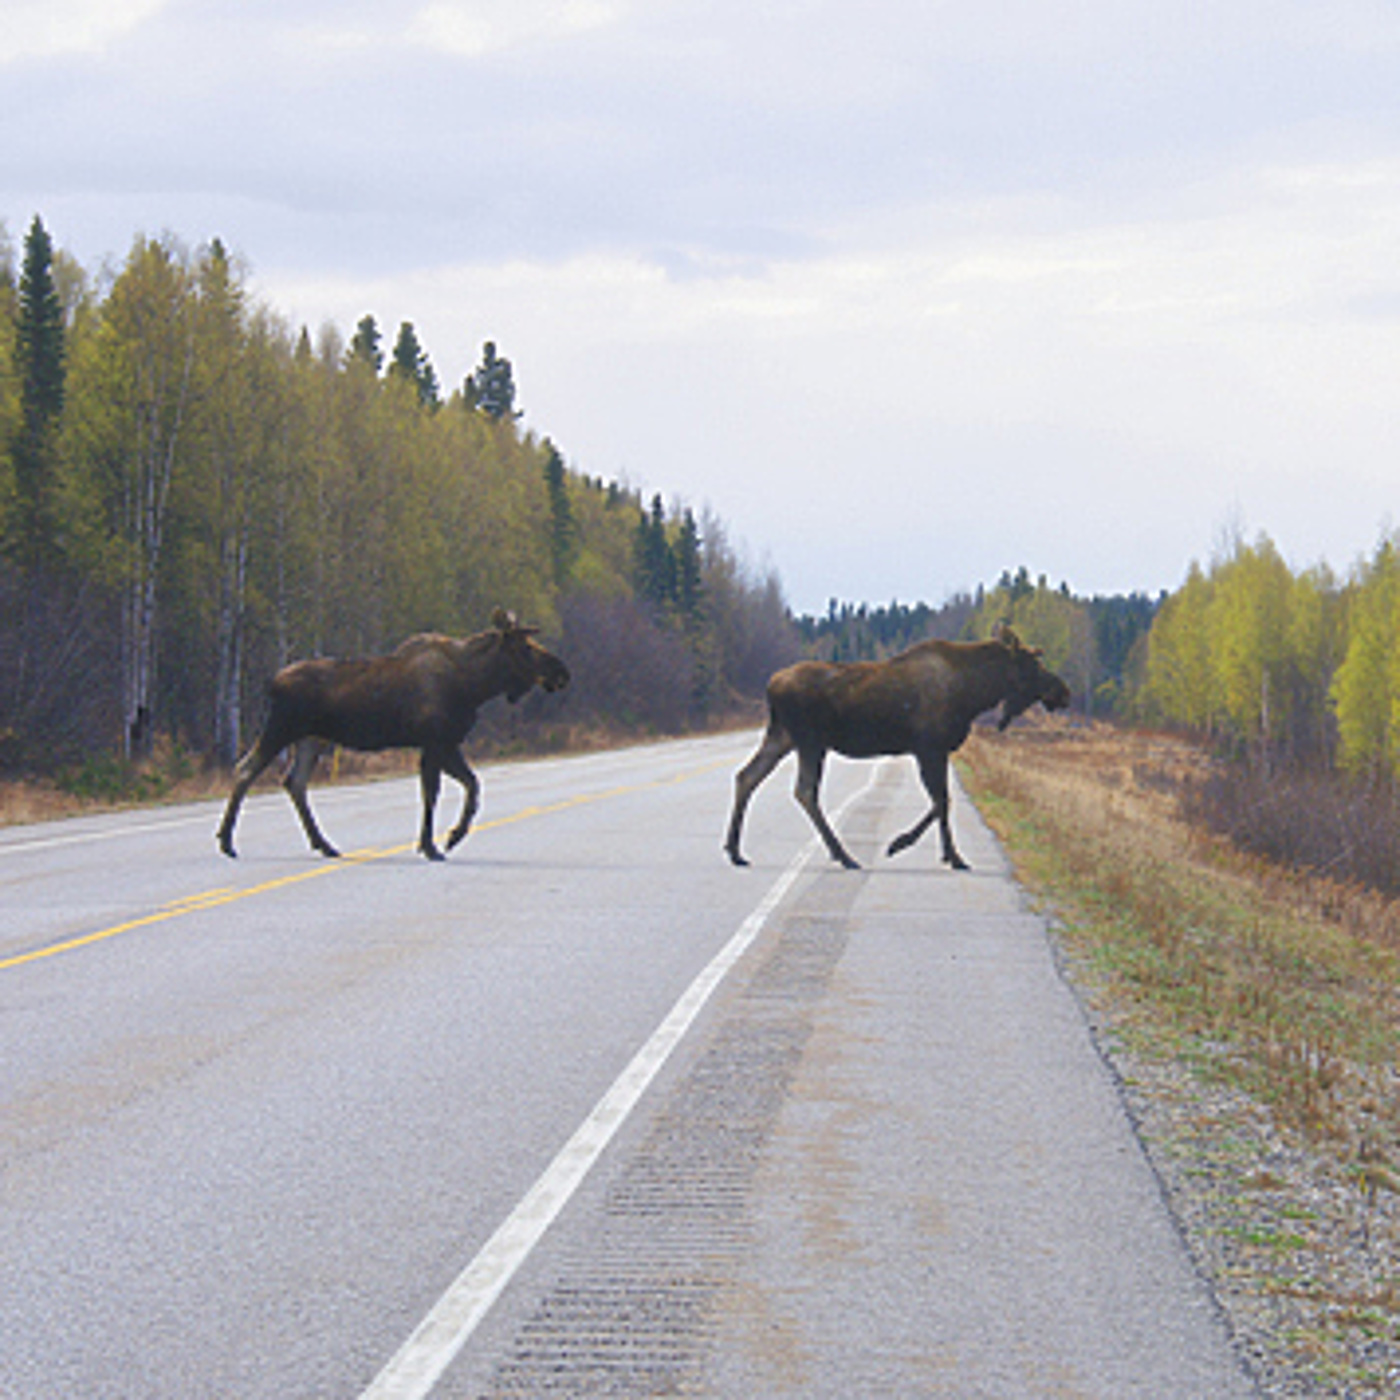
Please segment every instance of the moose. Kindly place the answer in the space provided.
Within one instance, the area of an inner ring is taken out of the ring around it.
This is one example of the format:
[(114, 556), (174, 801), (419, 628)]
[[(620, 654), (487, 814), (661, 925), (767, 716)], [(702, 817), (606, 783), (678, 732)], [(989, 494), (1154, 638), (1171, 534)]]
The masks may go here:
[(474, 724), (479, 707), (502, 692), (513, 705), (538, 684), (549, 693), (567, 686), (571, 674), (564, 663), (532, 639), (539, 629), (520, 625), (514, 614), (497, 608), (490, 629), (461, 640), (433, 633), (411, 636), (388, 656), (354, 659), (318, 659), (295, 662), (278, 671), (269, 684), (270, 709), (258, 740), (236, 766), (234, 785), (216, 837), (224, 855), (235, 856), (233, 836), (241, 804), (254, 781), (285, 748), (296, 746), (284, 782), (312, 848), (331, 858), (340, 854), (319, 829), (307, 799), (307, 786), (320, 755), (333, 744), (360, 751), (419, 748), (423, 810), (418, 850), (431, 861), (445, 858), (433, 839), (433, 817), (444, 771), (464, 788), (463, 810), (446, 843), (450, 851), (465, 837), (478, 807), (480, 784), (459, 748)]
[(1071, 699), (1067, 685), (1043, 665), (1039, 650), (1024, 646), (1009, 627), (1002, 627), (993, 639), (974, 643), (924, 641), (885, 661), (844, 663), (800, 662), (772, 675), (767, 688), (769, 725), (758, 749), (737, 775), (725, 849), (734, 865), (748, 865), (740, 849), (744, 815), (754, 792), (794, 747), (800, 760), (794, 795), (823, 840), (832, 858), (848, 868), (859, 867), (831, 828), (819, 805), (819, 787), (827, 751), (855, 758), (913, 754), (932, 805), (916, 824), (890, 841), (886, 855), (893, 856), (916, 843), (936, 819), (940, 824), (942, 860), (958, 871), (969, 868), (955, 847), (949, 823), (948, 756), (966, 740), (975, 717), (1001, 703), (1000, 730), (1038, 701), (1049, 711), (1066, 707)]

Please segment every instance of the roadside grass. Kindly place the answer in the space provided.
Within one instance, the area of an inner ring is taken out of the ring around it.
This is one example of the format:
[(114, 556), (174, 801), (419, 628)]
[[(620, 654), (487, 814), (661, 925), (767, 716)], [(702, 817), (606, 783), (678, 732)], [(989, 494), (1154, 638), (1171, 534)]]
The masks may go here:
[(1400, 1135), (1394, 1068), (1400, 1056), (1400, 931), (1392, 902), (1271, 866), (1184, 822), (1177, 798), (1210, 761), (1183, 741), (1095, 726), (1050, 724), (994, 737), (980, 732), (964, 751), (963, 772), (984, 813), (1003, 837), (1024, 881), (1055, 904), (1069, 940), (1134, 1001), (1139, 1020), (1266, 1102), (1309, 1140), (1374, 1141), (1378, 1123), (1392, 1139)]
[(1189, 795), (1210, 776), (1211, 758), (1182, 739), (1053, 719), (999, 733), (978, 730), (958, 756), (961, 777), (1011, 858), (1022, 884), (1051, 918), (1069, 977), (1087, 1004), (1200, 1266), (1208, 1273), (1267, 1394), (1395, 1395), (1400, 1386), (1400, 905), (1373, 892), (1268, 862), (1185, 818)]

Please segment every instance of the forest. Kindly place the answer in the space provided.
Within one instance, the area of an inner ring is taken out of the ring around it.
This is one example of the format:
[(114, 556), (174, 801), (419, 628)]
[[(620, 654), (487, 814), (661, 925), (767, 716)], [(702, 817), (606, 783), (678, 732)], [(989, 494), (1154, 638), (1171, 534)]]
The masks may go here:
[(178, 755), (186, 763), (230, 765), (260, 723), (266, 679), (290, 658), (383, 652), (416, 631), (477, 632), (500, 604), (539, 627), (571, 665), (576, 681), (564, 697), (538, 698), (507, 716), (515, 731), (534, 726), (533, 743), (565, 743), (580, 727), (631, 733), (673, 731), (711, 722), (760, 693), (767, 675), (799, 650), (776, 577), (751, 573), (714, 517), (573, 468), (552, 441), (522, 430), (512, 363), (488, 340), (475, 372), (446, 394), (409, 321), (389, 346), (371, 314), (345, 340), (336, 327), (294, 328), (249, 293), (245, 271), (217, 240), (193, 252), (172, 236), (136, 238), (122, 264), (95, 277), (58, 249), (36, 215), (19, 249), (0, 249), (0, 398), (0, 772), (50, 773)]

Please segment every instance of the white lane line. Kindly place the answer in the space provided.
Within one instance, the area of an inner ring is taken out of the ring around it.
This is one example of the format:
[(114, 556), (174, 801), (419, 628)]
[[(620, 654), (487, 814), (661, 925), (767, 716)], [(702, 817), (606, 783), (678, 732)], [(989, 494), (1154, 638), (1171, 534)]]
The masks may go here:
[[(704, 968), (523, 1199), (451, 1285), (362, 1395), (360, 1400), (423, 1400), (491, 1309), (512, 1278), (587, 1175), (697, 1017), (708, 999), (749, 947), (820, 845), (815, 837), (802, 848), (729, 941)], [(853, 803), (870, 790), (882, 765), (877, 764), (868, 782), (841, 805), (833, 819), (837, 821)]]
[(74, 845), (87, 844), (211, 822), (218, 814), (212, 807), (209, 813), (163, 820), (110, 826), (104, 829), (28, 839), (0, 839), (0, 857)]

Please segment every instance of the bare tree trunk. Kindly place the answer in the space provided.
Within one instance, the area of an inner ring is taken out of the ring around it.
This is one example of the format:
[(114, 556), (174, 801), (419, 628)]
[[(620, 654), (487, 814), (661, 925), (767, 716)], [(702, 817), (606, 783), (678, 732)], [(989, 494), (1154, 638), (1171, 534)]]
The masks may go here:
[(221, 541), (221, 580), (216, 642), (218, 669), (216, 685), (215, 746), (217, 759), (231, 767), (239, 757), (242, 735), (241, 705), (243, 670), (244, 614), (248, 546), (244, 526), (240, 521), (235, 529), (225, 532)]
[(173, 385), (166, 381), (160, 365), (144, 366), (142, 372), (153, 377), (147, 397), (138, 408), (138, 439), (135, 464), (134, 529), (130, 537), (136, 547), (123, 622), (124, 753), (129, 760), (149, 755), (153, 738), (158, 612), (158, 578), (169, 494), (189, 393), (194, 354), (193, 336), (186, 334)]

